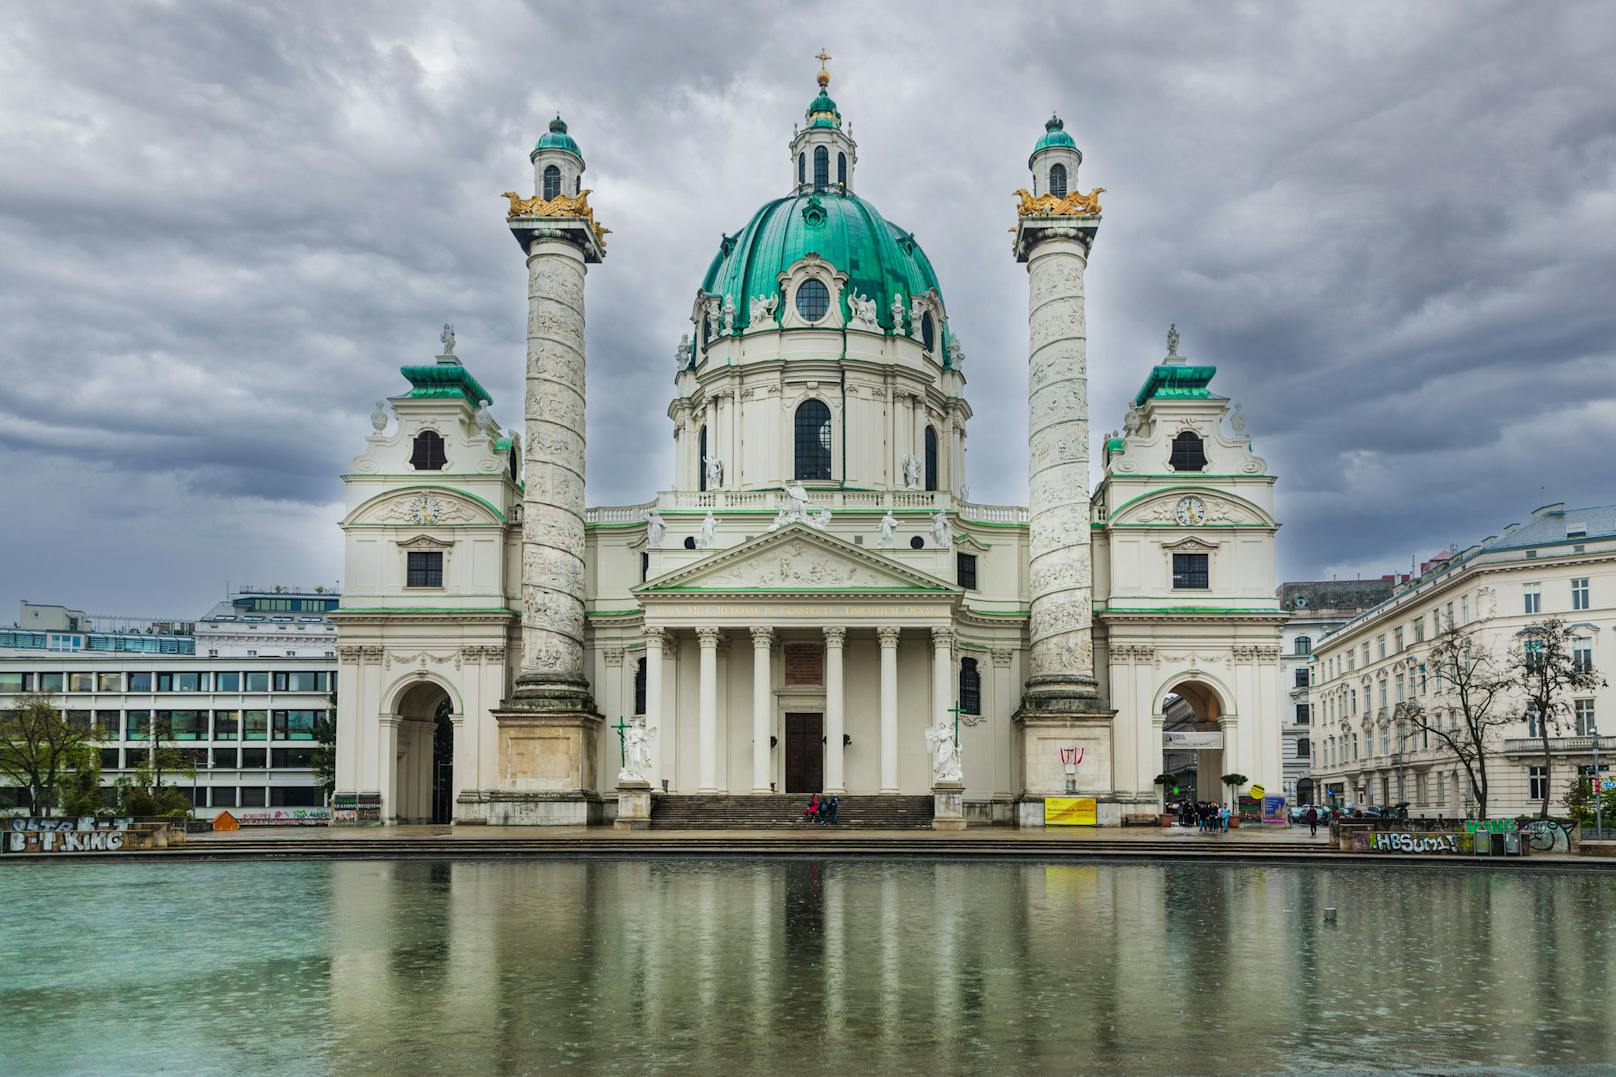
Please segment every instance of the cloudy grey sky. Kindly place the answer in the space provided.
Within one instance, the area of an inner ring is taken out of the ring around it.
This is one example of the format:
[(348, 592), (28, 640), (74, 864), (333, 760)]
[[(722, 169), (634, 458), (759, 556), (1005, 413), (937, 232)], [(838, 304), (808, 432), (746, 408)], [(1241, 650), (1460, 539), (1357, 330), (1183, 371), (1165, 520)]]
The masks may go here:
[(1280, 477), (1282, 579), (1379, 573), (1496, 531), (1543, 501), (1611, 503), (1616, 409), (1616, 11), (1605, 3), (1158, 4), (1119, 2), (1076, 5), (881, 4), (129, 3), (20, 5), (0, 25), (0, 440), (9, 524), (0, 574), (0, 622), (22, 597), (113, 614), (196, 614), (239, 582), (332, 582), (341, 575), (339, 475), (363, 445), (371, 401), (400, 391), (399, 365), (434, 355), (440, 323), (455, 322), (465, 363), (491, 389), (501, 421), (518, 420), (526, 276), (498, 192), (532, 185), (526, 151), (558, 108), (583, 148), (598, 215), (614, 231), (609, 259), (589, 274), (590, 503), (635, 503), (671, 481), (671, 356), (716, 241), (788, 184), (785, 143), (814, 90), (815, 52), (830, 50), (834, 93), (860, 144), (859, 191), (926, 246), (968, 354), (974, 418), (968, 474), (977, 500), (1025, 501), (1025, 278), (1007, 244), (1027, 152), (1053, 107), (1084, 149), (1083, 186), (1104, 185), (1106, 213), (1088, 276), (1094, 438), (1114, 426), (1176, 320), (1188, 354), (1220, 367), (1213, 387), (1244, 402), (1257, 446)]

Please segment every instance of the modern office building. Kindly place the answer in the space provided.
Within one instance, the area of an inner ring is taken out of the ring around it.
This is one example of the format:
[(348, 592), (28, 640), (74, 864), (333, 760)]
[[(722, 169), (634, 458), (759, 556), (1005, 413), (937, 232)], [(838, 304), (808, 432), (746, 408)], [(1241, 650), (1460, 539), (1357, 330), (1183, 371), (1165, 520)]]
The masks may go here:
[(174, 782), (204, 816), (226, 809), (317, 806), (324, 803), (314, 773), (315, 721), (329, 709), (336, 685), (335, 630), (324, 614), (338, 603), (337, 594), (281, 587), (241, 590), (194, 622), (95, 617), (78, 610), (23, 602), (16, 627), (0, 631), (0, 707), (12, 706), (26, 692), (52, 697), (70, 721), (96, 733), (106, 787), (133, 770), (151, 749), (152, 727), (170, 732), (171, 740), (196, 768), (196, 777)]

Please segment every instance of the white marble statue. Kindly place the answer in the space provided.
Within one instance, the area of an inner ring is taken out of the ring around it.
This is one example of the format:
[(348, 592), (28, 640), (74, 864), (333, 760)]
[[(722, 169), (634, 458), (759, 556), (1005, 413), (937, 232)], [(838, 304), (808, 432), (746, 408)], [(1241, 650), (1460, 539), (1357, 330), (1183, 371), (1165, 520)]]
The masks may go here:
[(921, 297), (914, 297), (910, 306), (909, 317), (910, 321), (908, 335), (913, 338), (920, 338), (925, 310)]
[(716, 520), (712, 513), (708, 512), (704, 517), (697, 540), (697, 549), (709, 549), (713, 547), (716, 536)]
[(473, 417), (474, 424), (492, 438), (497, 438), (500, 432), (498, 424), (492, 415), (487, 402), (483, 402), (478, 408)]
[(1180, 335), (1176, 328), (1176, 324), (1171, 324), (1167, 335), (1168, 355), (1169, 358), (1177, 357), (1180, 340)]
[(1124, 420), (1124, 431), (1130, 436), (1137, 433), (1142, 423), (1143, 413), (1136, 405), (1130, 404)]
[(647, 782), (654, 765), (652, 754), (652, 743), (655, 733), (642, 722), (629, 725), (623, 732), (624, 762), (618, 776), (618, 783)]
[(691, 365), (692, 349), (689, 333), (682, 335), (676, 350), (676, 370), (683, 371)]
[(377, 400), (370, 416), (370, 421), (376, 434), (382, 434), (387, 428), (389, 421), (389, 415), (386, 400)]
[(1229, 417), (1231, 429), (1236, 433), (1243, 433), (1247, 426), (1247, 419), (1243, 407), (1239, 402), (1234, 402)]
[(732, 296), (725, 295), (722, 308), (723, 316), (723, 332), (727, 335), (732, 334), (735, 328), (736, 306)]
[(445, 322), (440, 337), (443, 349), (440, 356), (451, 357), (455, 355), (456, 336), (453, 325)]
[(920, 462), (913, 454), (905, 456), (902, 466), (905, 486), (906, 489), (915, 490), (919, 488), (920, 468)]
[(931, 522), (931, 532), (934, 544), (939, 548), (946, 550), (952, 548), (952, 532), (947, 518), (943, 510), (938, 510), (934, 515)]
[(774, 521), (770, 524), (768, 531), (772, 532), (790, 524), (800, 522), (819, 530), (827, 530), (832, 518), (829, 508), (812, 509), (808, 508), (808, 495), (803, 485), (794, 482), (785, 487), (785, 492), (788, 498), (788, 504), (780, 508)]
[(890, 310), (892, 321), (892, 330), (895, 335), (904, 335), (904, 314), (905, 308), (901, 298), (895, 296), (892, 302)]
[(878, 316), (875, 300), (854, 290), (849, 297), (850, 328), (872, 331), (879, 331)]
[(708, 490), (716, 490), (722, 486), (723, 478), (723, 462), (718, 456), (704, 456), (703, 461), (705, 469)]
[(952, 368), (959, 371), (962, 367), (965, 356), (963, 349), (957, 337), (951, 337), (947, 350)]
[(898, 523), (889, 508), (880, 521), (880, 536), (878, 542), (878, 548), (885, 549), (891, 549), (895, 547), (895, 533)]
[(971, 500), (971, 489), (969, 483), (961, 485), (959, 492), (959, 500), (968, 504)]
[(932, 783), (947, 782), (961, 782), (963, 778), (962, 762), (952, 725), (929, 725), (924, 732), (932, 760)]
[(666, 525), (657, 509), (653, 508), (646, 513), (647, 530), (647, 544), (649, 549), (656, 550), (661, 549), (666, 535)]
[(761, 295), (750, 298), (750, 325), (754, 328), (759, 328), (772, 320), (778, 303), (778, 295)]
[(719, 332), (721, 317), (720, 299), (715, 296), (709, 296), (703, 302), (703, 310), (707, 328), (701, 339), (705, 342), (708, 337), (717, 336)]

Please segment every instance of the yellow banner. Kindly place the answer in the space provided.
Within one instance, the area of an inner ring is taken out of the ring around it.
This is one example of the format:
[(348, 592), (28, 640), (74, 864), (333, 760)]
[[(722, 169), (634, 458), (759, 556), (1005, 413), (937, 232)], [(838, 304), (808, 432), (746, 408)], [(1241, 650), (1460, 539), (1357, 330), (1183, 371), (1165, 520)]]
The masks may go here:
[(1045, 799), (1045, 826), (1097, 826), (1096, 798), (1091, 797), (1064, 798), (1049, 797)]

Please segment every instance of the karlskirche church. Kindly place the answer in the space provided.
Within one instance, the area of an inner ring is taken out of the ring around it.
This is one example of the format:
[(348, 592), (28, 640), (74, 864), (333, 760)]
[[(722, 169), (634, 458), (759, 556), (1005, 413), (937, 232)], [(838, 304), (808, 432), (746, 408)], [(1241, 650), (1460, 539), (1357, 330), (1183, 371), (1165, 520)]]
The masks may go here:
[[(1044, 825), (1047, 797), (1071, 798), (1101, 826), (1151, 820), (1161, 808), (1164, 738), (1199, 751), (1200, 796), (1228, 800), (1223, 773), (1281, 787), (1280, 624), (1274, 589), (1273, 477), (1253, 449), (1241, 410), (1210, 390), (1215, 368), (1179, 356), (1176, 331), (1102, 447), (1102, 481), (1091, 491), (1084, 279), (1102, 220), (1099, 189), (1079, 193), (1080, 147), (1055, 117), (1031, 146), (1027, 187), (1002, 201), (1012, 257), (1027, 268), (1028, 506), (975, 504), (962, 484), (969, 420), (968, 372), (1022, 362), (1019, 356), (968, 357), (939, 279), (914, 233), (884, 218), (858, 186), (859, 156), (823, 69), (773, 193), (734, 233), (722, 233), (676, 350), (668, 412), (675, 474), (637, 505), (587, 507), (585, 479), (586, 277), (607, 270), (608, 232), (589, 204), (583, 149), (558, 117), (532, 149), (533, 195), (508, 192), (508, 224), (527, 267), (529, 313), (522, 424), (503, 429), (446, 326), (439, 355), (402, 368), (402, 391), (376, 406), (370, 435), (345, 476), (345, 569), (340, 625), (336, 822), (742, 826), (787, 821), (812, 791), (837, 794), (852, 825)], [(1194, 736), (1164, 734), (1164, 700), (1193, 706)]]

